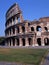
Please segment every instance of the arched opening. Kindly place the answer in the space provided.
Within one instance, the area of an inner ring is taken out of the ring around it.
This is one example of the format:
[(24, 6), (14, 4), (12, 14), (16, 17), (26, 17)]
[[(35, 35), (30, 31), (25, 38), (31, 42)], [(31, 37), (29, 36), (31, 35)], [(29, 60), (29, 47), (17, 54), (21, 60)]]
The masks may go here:
[(44, 27), (46, 32), (48, 32), (48, 31), (47, 27)]
[(36, 30), (41, 32), (42, 30), (41, 26), (37, 26)]
[(23, 37), (22, 42), (23, 42), (23, 46), (25, 46), (25, 39)]
[(17, 27), (17, 31), (19, 34), (19, 27)]
[(24, 34), (25, 30), (25, 27), (23, 25), (22, 27), (22, 31)]
[(19, 46), (19, 39), (17, 39), (17, 46)]
[(15, 25), (15, 17), (13, 17), (13, 21)]
[(20, 18), (18, 18), (18, 22), (20, 23)]
[(31, 31), (34, 31), (34, 27), (31, 27)]
[(41, 38), (38, 38), (37, 41), (38, 45), (41, 46)]
[(47, 38), (45, 38), (44, 41), (45, 45), (49, 45), (49, 39)]
[(29, 44), (30, 45), (33, 43), (31, 41), (33, 40), (30, 38), (28, 38)]
[[(11, 34), (11, 29), (9, 30), (10, 32), (10, 36)], [(8, 31), (7, 32), (8, 34)]]
[(15, 34), (15, 29), (13, 27), (13, 34)]

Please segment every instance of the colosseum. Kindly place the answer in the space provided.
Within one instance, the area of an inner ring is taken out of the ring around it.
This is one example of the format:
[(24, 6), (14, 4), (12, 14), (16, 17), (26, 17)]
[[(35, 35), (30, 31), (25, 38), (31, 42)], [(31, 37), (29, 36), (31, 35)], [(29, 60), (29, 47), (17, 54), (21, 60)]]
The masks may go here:
[(43, 46), (47, 45), (48, 47), (49, 43), (49, 17), (44, 17), (37, 20), (30, 21), (28, 20), (24, 20), (22, 14), (22, 12), (19, 7), (18, 4), (13, 4), (8, 10), (6, 13), (6, 20), (5, 27), (6, 25), (5, 34), (6, 39), (5, 42), (5, 46), (34, 46), (32, 47), (37, 46)]

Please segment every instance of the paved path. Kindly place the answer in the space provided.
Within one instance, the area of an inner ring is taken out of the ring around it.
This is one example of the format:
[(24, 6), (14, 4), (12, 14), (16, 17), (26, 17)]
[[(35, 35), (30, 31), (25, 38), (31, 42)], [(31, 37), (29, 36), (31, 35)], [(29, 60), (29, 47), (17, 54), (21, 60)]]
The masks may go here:
[(24, 65), (22, 64), (21, 64), (13, 62), (0, 62), (0, 65)]
[(13, 62), (0, 62), (0, 65), (34, 65), (32, 64), (24, 64)]
[(14, 47), (16, 46), (9, 47), (11, 46), (7, 47), (9, 46), (0, 46), (0, 48), (31, 48), (40, 49), (44, 49), (42, 48), (47, 49), (49, 49), (49, 46), (34, 46), (36, 47), (30, 46), (26, 46), (28, 47), (22, 46), (21, 47), (19, 46)]
[(49, 51), (47, 55), (44, 59), (45, 59), (44, 62), (43, 61), (41, 65), (49, 65)]

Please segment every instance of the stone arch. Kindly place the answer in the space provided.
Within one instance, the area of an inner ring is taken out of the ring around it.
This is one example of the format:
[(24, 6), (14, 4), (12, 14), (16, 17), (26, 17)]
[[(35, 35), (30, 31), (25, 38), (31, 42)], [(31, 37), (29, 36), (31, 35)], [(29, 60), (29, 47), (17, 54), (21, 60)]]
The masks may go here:
[(22, 38), (23, 46), (25, 46), (25, 40), (26, 39)]
[(25, 32), (25, 28), (26, 27), (22, 26), (22, 32)]
[(13, 39), (13, 46), (15, 46), (15, 39), (13, 37), (12, 41)]
[(19, 46), (19, 39), (17, 37), (17, 46)]
[(45, 45), (49, 45), (49, 40), (46, 36), (46, 38), (44, 38), (44, 41)]
[(17, 27), (17, 33), (19, 33), (19, 27)]
[(40, 47), (41, 45), (41, 38), (37, 38), (37, 42)]
[(46, 32), (48, 32), (48, 28), (46, 27), (44, 27)]
[(18, 18), (18, 22), (20, 22), (20, 18)]
[(31, 31), (34, 31), (34, 27), (31, 27)]
[(32, 39), (30, 38), (28, 38), (29, 45), (32, 45)]
[(15, 28), (13, 26), (12, 30), (13, 28), (13, 34), (15, 34)]
[(38, 31), (42, 31), (42, 30), (41, 26), (37, 26), (36, 29)]

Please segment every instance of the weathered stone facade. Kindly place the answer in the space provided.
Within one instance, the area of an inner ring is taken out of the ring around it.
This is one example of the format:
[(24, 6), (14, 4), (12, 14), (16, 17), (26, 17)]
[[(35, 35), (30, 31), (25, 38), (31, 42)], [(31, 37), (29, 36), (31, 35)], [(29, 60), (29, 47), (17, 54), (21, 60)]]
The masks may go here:
[(38, 19), (40, 20), (35, 20), (31, 22), (32, 21), (25, 20), (23, 19), (21, 10), (20, 9), (18, 5), (19, 4), (16, 4), (12, 5), (9, 9), (6, 14), (6, 23), (5, 24), (6, 28), (5, 33), (6, 38), (5, 45), (8, 46), (42, 46), (49, 45), (49, 17), (45, 17)]

